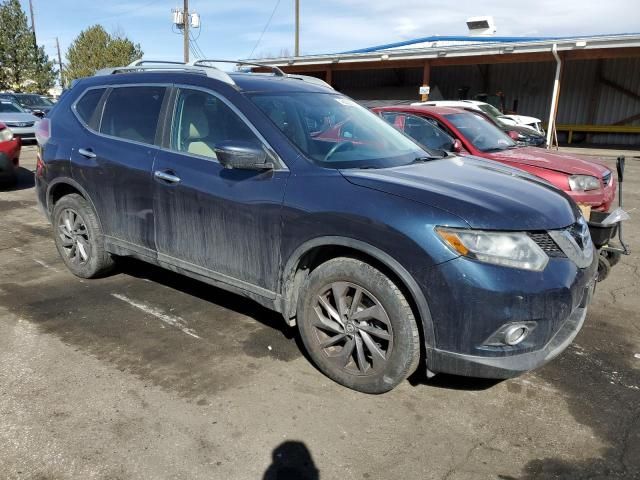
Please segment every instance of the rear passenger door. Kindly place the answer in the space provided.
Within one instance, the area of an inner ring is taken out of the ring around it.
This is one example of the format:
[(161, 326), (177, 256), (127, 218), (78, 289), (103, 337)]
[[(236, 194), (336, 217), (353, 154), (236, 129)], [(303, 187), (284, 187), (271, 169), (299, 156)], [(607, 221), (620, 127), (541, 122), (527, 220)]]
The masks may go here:
[(138, 85), (134, 86), (111, 86), (104, 91), (90, 115), (91, 103), (96, 101), (97, 94), (89, 90), (74, 104), (75, 113), (86, 128), (85, 135), (78, 138), (72, 154), (72, 174), (89, 193), (96, 209), (108, 242), (114, 243), (144, 255), (155, 256), (152, 176), (151, 172), (154, 159), (158, 150), (157, 143), (159, 121), (168, 87), (153, 85)]
[(225, 169), (216, 159), (215, 146), (221, 142), (252, 142), (270, 150), (266, 143), (239, 112), (221, 96), (214, 92), (180, 87), (176, 93), (174, 112), (167, 148), (159, 152), (154, 165), (155, 191), (156, 244), (160, 260), (260, 295), (273, 298), (279, 270), (281, 233), (281, 208), (289, 171), (283, 166), (267, 171)]

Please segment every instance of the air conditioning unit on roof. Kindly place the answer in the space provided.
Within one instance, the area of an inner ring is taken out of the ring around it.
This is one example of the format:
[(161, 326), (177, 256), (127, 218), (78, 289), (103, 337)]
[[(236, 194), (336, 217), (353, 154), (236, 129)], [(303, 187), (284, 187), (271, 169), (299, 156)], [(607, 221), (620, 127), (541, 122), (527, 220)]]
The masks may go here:
[(479, 16), (477, 17), (472, 17), (466, 20), (466, 22), (470, 35), (475, 36), (490, 36), (495, 34), (497, 30), (494, 20), (493, 16)]

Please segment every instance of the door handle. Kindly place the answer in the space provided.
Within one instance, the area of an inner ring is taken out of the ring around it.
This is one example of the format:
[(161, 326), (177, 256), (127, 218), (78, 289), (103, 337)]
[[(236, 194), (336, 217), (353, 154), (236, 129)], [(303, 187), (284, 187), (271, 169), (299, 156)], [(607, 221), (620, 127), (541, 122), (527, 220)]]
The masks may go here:
[(90, 149), (80, 148), (78, 151), (78, 153), (86, 158), (91, 159), (96, 158), (96, 154)]
[(178, 183), (182, 180), (177, 176), (172, 173), (174, 172), (168, 171), (155, 171), (154, 174), (155, 178), (162, 180), (169, 183)]

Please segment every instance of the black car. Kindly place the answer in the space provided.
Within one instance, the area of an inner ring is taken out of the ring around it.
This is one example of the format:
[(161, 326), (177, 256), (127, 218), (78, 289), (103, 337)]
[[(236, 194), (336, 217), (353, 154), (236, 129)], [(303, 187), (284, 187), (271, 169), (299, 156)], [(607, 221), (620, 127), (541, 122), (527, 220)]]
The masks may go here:
[(18, 104), (30, 113), (42, 118), (49, 112), (54, 105), (49, 99), (41, 95), (36, 94), (14, 93), (0, 93), (0, 100), (3, 99), (10, 100)]
[(594, 287), (597, 260), (586, 223), (576, 206), (563, 192), (527, 173), (481, 159), (460, 157), (422, 147), (377, 116), (316, 78), (290, 75), (270, 66), (272, 73), (226, 73), (201, 60), (193, 65), (139, 62), (78, 81), (37, 126), (39, 152), (36, 181), (39, 202), (53, 224), (54, 243), (67, 267), (80, 278), (97, 277), (113, 269), (115, 256), (131, 256), (240, 294), (282, 314), (284, 323), (297, 327), (308, 353), (322, 372), (342, 385), (371, 394), (389, 391), (421, 365), (423, 372), (445, 372), (503, 379), (538, 367), (564, 351), (582, 327)]

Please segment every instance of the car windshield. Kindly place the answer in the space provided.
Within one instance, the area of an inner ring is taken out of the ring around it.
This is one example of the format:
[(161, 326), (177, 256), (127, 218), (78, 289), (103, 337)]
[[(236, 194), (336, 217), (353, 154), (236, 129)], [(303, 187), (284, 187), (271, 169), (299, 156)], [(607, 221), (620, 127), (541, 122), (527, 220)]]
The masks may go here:
[(53, 105), (49, 100), (39, 95), (32, 94), (32, 95), (27, 94), (25, 95), (19, 95), (18, 98), (21, 105), (26, 106), (49, 106)]
[(8, 102), (6, 102), (2, 101), (4, 102), (0, 102), (0, 113), (20, 113), (24, 112), (24, 110), (14, 103)]
[(479, 109), (488, 115), (496, 119), (504, 115), (500, 112), (497, 108), (490, 104), (478, 104)]
[(313, 93), (290, 93), (282, 94), (260, 93), (251, 95), (251, 99), (284, 134), (309, 158), (322, 166), (330, 168), (384, 168), (409, 164), (417, 160), (435, 156), (420, 147), (409, 138), (398, 131), (377, 116), (348, 98), (337, 94)]
[(479, 115), (468, 112), (463, 113), (451, 114), (445, 116), (474, 147), (483, 152), (491, 152), (500, 151), (515, 147), (516, 143), (507, 135), (501, 130)]
[(44, 106), (50, 107), (53, 103), (49, 99), (44, 97), (40, 95), (21, 95), (17, 97), (19, 98), (21, 104), (29, 107)]

